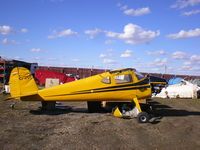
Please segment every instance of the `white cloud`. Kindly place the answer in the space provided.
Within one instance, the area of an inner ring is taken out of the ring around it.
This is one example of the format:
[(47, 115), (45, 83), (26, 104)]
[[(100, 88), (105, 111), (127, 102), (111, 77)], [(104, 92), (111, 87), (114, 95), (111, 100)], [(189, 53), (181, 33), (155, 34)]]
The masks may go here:
[(97, 29), (93, 30), (86, 30), (85, 33), (88, 34), (92, 35), (100, 33), (102, 31), (100, 29)]
[(158, 58), (154, 60), (153, 65), (158, 66), (162, 66), (168, 63), (168, 59), (167, 58), (163, 58), (163, 59)]
[(9, 39), (5, 38), (1, 40), (1, 43), (4, 44), (8, 44), (8, 40)]
[(120, 3), (117, 4), (117, 5), (120, 9), (121, 10), (122, 10), (124, 14), (134, 16), (140, 16), (151, 13), (150, 9), (149, 8), (149, 7), (140, 8), (136, 9), (128, 9), (128, 6), (127, 5), (123, 5)]
[(29, 29), (23, 28), (20, 30), (14, 30), (11, 26), (5, 25), (1, 26), (0, 27), (0, 34), (5, 35), (13, 34), (14, 33), (18, 33), (16, 32), (20, 33), (19, 32), (25, 33), (29, 31), (27, 30)]
[(193, 71), (193, 76), (195, 72), (196, 73), (199, 75), (200, 75), (198, 72), (200, 71), (200, 70), (199, 66), (194, 66), (189, 69), (192, 71)]
[(172, 53), (172, 57), (175, 59), (187, 59), (188, 57), (189, 56), (185, 53), (180, 51), (175, 51), (177, 52)]
[(181, 8), (179, 9), (184, 8), (190, 6), (195, 6), (199, 4), (200, 2), (200, 0), (177, 0), (176, 3), (171, 6), (171, 8)]
[(173, 58), (178, 59), (187, 59), (187, 61), (183, 64), (186, 65), (186, 64), (189, 65), (187, 64), (196, 65), (200, 64), (200, 55), (194, 55), (196, 54), (192, 55), (182, 52), (178, 51), (179, 52), (175, 52), (172, 54)]
[(100, 58), (104, 58), (113, 56), (113, 54), (114, 50), (112, 49), (108, 49), (105, 51), (109, 52), (106, 54), (100, 54), (99, 56)]
[(104, 44), (112, 44), (116, 42), (113, 40), (108, 40), (104, 42), (106, 43)]
[(192, 55), (190, 58), (191, 61), (195, 61), (197, 64), (197, 62), (200, 63), (200, 55)]
[(10, 60), (23, 60), (23, 58), (19, 56), (11, 56), (0, 55), (1, 56), (2, 56), (3, 59)]
[(138, 63), (143, 59), (139, 58), (134, 58), (133, 62), (136, 63)]
[(187, 62), (184, 62), (184, 66), (189, 66), (193, 64), (189, 61), (185, 61)]
[(67, 30), (59, 31), (61, 32), (53, 31), (53, 34), (47, 37), (50, 39), (64, 37), (73, 35), (77, 35), (77, 32), (75, 32), (70, 29), (65, 29)]
[(185, 38), (189, 38), (193, 37), (200, 36), (200, 28), (197, 28), (192, 30), (186, 31), (182, 30), (179, 32), (174, 34), (170, 34), (166, 37), (170, 38), (175, 39)]
[(116, 61), (112, 59), (103, 59), (103, 63), (108, 64), (116, 64)]
[(166, 70), (166, 66), (167, 68), (167, 70), (168, 72), (170, 67), (166, 64), (169, 62), (168, 58), (157, 58), (152, 62), (146, 62), (142, 61), (138, 63), (135, 64), (137, 64), (137, 68), (140, 68), (141, 72), (143, 69), (143, 72), (153, 72), (151, 71), (156, 72), (165, 72)]
[(187, 73), (195, 75), (195, 74), (199, 74), (200, 75), (199, 73), (200, 69), (199, 64), (200, 66), (200, 56), (194, 55), (191, 56), (189, 61), (185, 61), (179, 70), (180, 71), (183, 73)]
[(113, 53), (115, 51), (112, 49), (107, 49), (108, 52)]
[(200, 13), (200, 10), (193, 10), (191, 11), (183, 12), (182, 15), (187, 16), (194, 15)]
[(117, 6), (118, 7), (122, 10), (125, 10), (129, 7), (127, 5), (123, 5), (120, 3), (118, 3)]
[(107, 54), (100, 54), (99, 56), (100, 58), (104, 58), (107, 57)]
[(124, 10), (124, 14), (134, 16), (139, 16), (143, 15), (148, 14), (151, 12), (149, 8), (150, 7), (146, 7), (144, 8), (132, 9), (128, 9)]
[(152, 40), (156, 37), (160, 35), (160, 32), (159, 31), (155, 31), (145, 30), (141, 27), (135, 24), (132, 24), (130, 23), (124, 26), (124, 31), (123, 33), (119, 33), (108, 31), (106, 32), (106, 36), (109, 37), (116, 38), (122, 40), (127, 43), (132, 44), (138, 44), (150, 42)]
[(19, 56), (16, 56), (12, 58), (15, 60), (21, 60), (23, 59)]
[(36, 61), (41, 60), (40, 57), (33, 57), (32, 59)]
[(111, 54), (100, 54), (99, 57), (102, 58), (109, 57), (113, 55)]
[(51, 57), (53, 58), (48, 58), (49, 61), (56, 61), (58, 59), (56, 58)]
[(10, 26), (4, 25), (2, 26), (0, 26), (0, 34), (5, 35), (6, 35), (10, 34), (14, 32), (12, 28)]
[(161, 68), (157, 68), (159, 67), (155, 68), (151, 68), (151, 71), (156, 72), (160, 72), (161, 70)]
[(151, 71), (156, 72), (165, 72), (165, 67), (166, 67), (169, 60), (167, 59), (169, 58), (162, 58), (164, 59), (158, 58), (157, 58), (152, 62), (148, 62), (144, 63), (144, 62), (137, 64), (137, 68), (142, 68), (140, 69), (145, 71), (143, 72), (153, 72)]
[(23, 27), (20, 31), (23, 33), (29, 32), (28, 31), (28, 29), (24, 28)]
[(122, 54), (119, 56), (123, 58), (128, 58), (132, 56), (132, 51), (131, 50), (127, 50)]
[(159, 50), (157, 51), (147, 51), (146, 53), (149, 55), (165, 55), (167, 53), (163, 50)]
[(40, 52), (42, 50), (39, 48), (33, 48), (29, 51), (34, 52)]
[(5, 44), (12, 44), (16, 45), (20, 44), (20, 43), (14, 40), (10, 40), (7, 38), (5, 38), (1, 40), (0, 43)]
[(85, 33), (86, 34), (90, 35), (90, 39), (92, 39), (98, 34), (103, 31), (99, 29), (95, 29), (93, 30), (86, 30)]
[(129, 7), (126, 5), (124, 5), (120, 7), (121, 10), (125, 10)]
[(71, 59), (72, 62), (80, 62), (80, 59)]

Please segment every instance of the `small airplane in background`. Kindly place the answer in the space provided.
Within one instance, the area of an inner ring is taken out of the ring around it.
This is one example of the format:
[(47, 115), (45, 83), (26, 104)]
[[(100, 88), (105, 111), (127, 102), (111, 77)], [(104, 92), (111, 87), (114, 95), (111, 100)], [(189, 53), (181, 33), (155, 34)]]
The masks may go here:
[[(101, 102), (114, 102), (119, 104), (113, 111), (114, 116), (119, 117), (136, 117), (140, 123), (144, 123), (149, 121), (150, 117), (148, 113), (142, 110), (139, 100), (151, 98), (152, 91), (149, 78), (142, 75), (142, 74), (131, 68), (115, 70), (75, 81), (52, 87), (46, 88), (39, 90), (35, 81), (29, 70), (23, 67), (16, 67), (11, 72), (9, 81), (11, 98), (17, 99), (23, 101), (42, 101), (42, 108), (55, 108), (56, 101), (86, 101), (88, 104), (88, 111), (93, 112), (101, 106)], [(127, 102), (129, 103), (127, 106)]]

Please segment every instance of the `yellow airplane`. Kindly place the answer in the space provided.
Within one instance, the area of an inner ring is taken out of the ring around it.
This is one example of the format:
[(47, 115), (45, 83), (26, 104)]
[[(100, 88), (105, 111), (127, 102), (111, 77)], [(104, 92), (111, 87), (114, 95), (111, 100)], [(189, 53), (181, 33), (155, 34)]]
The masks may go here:
[(132, 102), (129, 110), (123, 109), (123, 107), (116, 107), (113, 113), (115, 117), (137, 117), (139, 122), (143, 123), (148, 122), (149, 118), (150, 118), (148, 113), (142, 111), (140, 104), (138, 99), (145, 99), (151, 97), (151, 88), (150, 84), (149, 79), (138, 72), (134, 69), (129, 68), (116, 70), (104, 73), (86, 78), (71, 82), (52, 87), (39, 90), (29, 70), (23, 67), (17, 67), (12, 70), (9, 81), (11, 98), (12, 98), (24, 101), (41, 101), (43, 107), (47, 106), (54, 107), (56, 101), (88, 101), (88, 110), (92, 111), (99, 106), (100, 102), (104, 101), (109, 102)]

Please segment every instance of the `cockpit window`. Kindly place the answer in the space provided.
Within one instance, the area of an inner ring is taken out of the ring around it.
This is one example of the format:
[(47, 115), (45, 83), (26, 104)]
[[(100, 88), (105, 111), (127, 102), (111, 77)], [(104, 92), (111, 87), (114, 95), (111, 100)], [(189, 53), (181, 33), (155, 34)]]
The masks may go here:
[(135, 70), (135, 74), (138, 79), (139, 80), (143, 79), (145, 76), (140, 73), (136, 71)]
[(116, 84), (129, 83), (133, 81), (132, 78), (131, 74), (126, 74), (124, 75), (120, 75), (114, 76), (115, 82)]
[(102, 79), (101, 82), (108, 84), (112, 83), (111, 82), (110, 77), (106, 77)]

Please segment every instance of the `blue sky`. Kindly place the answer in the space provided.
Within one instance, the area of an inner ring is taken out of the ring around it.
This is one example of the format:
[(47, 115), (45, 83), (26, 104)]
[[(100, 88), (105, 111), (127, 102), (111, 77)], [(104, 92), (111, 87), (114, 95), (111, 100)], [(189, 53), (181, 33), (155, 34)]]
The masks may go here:
[(200, 75), (200, 0), (0, 0), (0, 56), (6, 59), (16, 59), (31, 62), (37, 62), (41, 65), (49, 66), (72, 67), (97, 68), (105, 69), (134, 68), (142, 72), (170, 73), (177, 74)]

